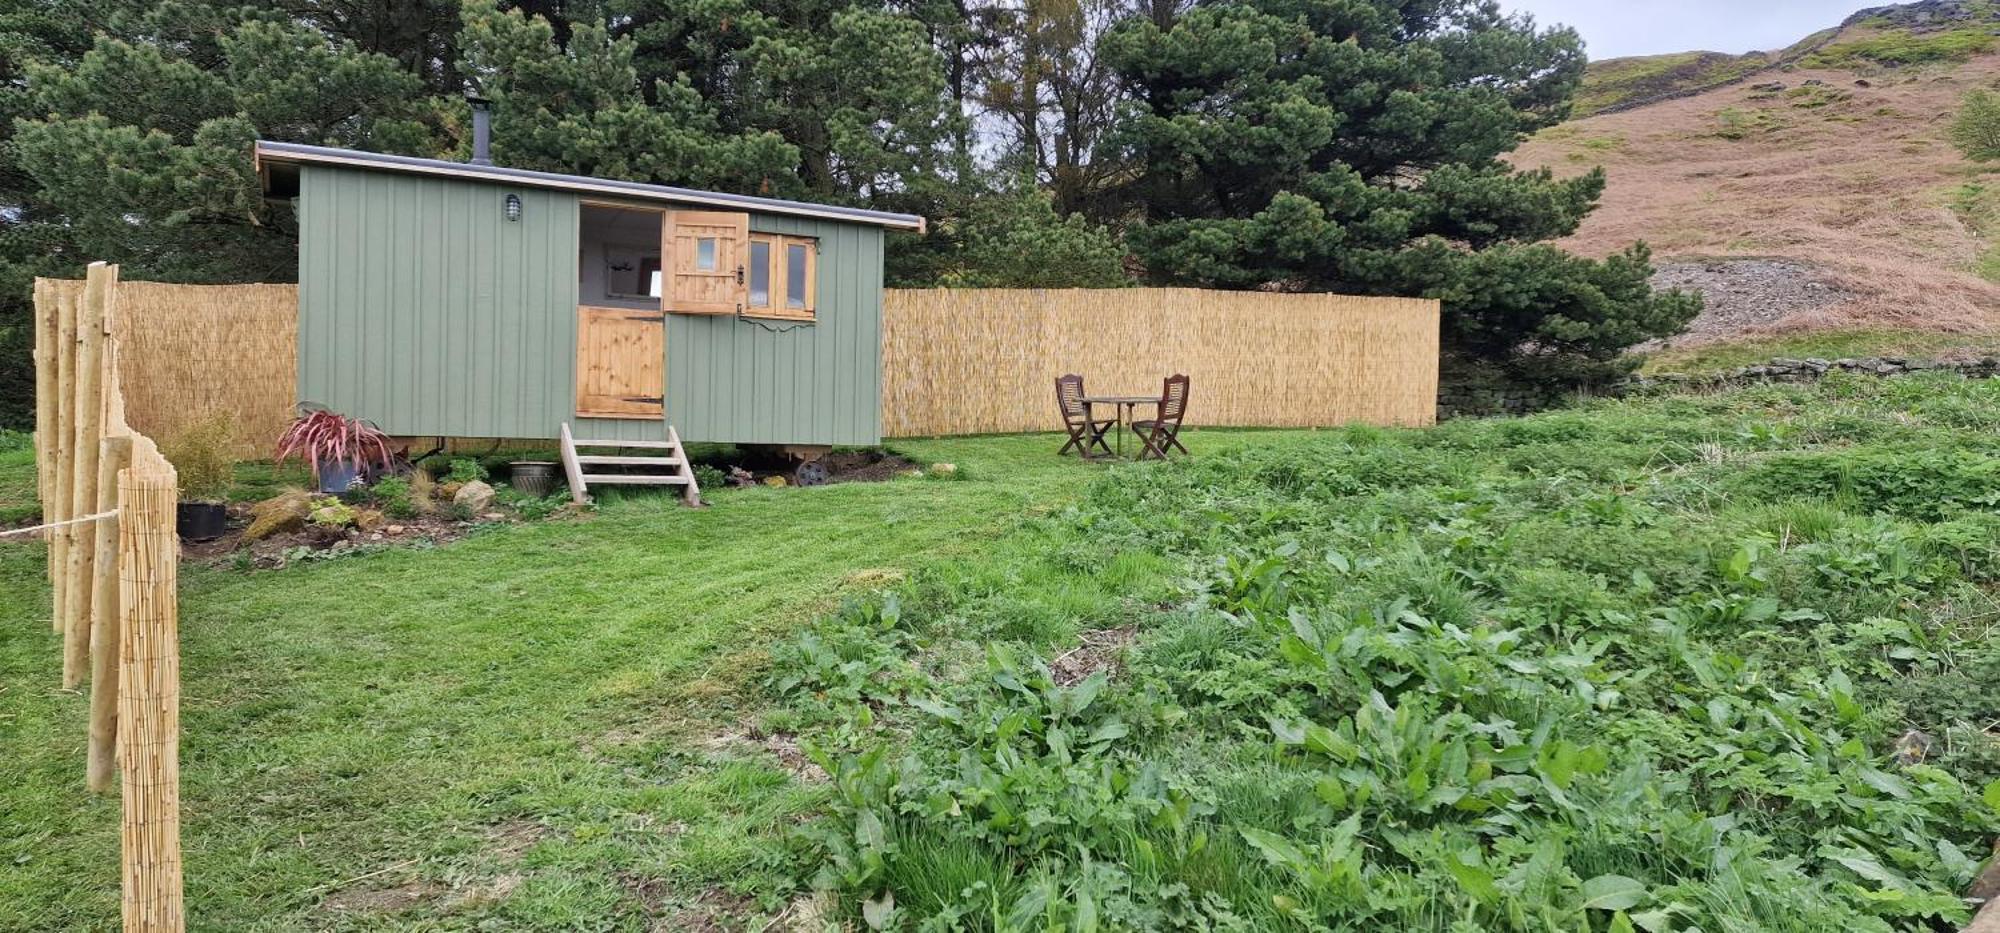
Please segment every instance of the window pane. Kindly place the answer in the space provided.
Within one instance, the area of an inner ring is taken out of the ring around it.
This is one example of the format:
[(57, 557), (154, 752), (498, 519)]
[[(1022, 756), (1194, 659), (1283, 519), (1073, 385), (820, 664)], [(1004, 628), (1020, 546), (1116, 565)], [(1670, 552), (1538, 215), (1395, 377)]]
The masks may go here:
[(787, 263), (786, 306), (791, 309), (804, 309), (806, 305), (806, 295), (808, 248), (805, 244), (788, 244), (786, 248)]
[(716, 243), (715, 238), (699, 238), (698, 243), (696, 265), (697, 270), (703, 272), (714, 272), (717, 266)]
[(641, 261), (639, 272), (639, 284), (644, 287), (643, 293), (655, 298), (661, 297), (661, 267), (659, 258), (650, 256)]
[(753, 241), (750, 246), (750, 257), (748, 275), (749, 307), (770, 307), (770, 272), (771, 246), (768, 241)]

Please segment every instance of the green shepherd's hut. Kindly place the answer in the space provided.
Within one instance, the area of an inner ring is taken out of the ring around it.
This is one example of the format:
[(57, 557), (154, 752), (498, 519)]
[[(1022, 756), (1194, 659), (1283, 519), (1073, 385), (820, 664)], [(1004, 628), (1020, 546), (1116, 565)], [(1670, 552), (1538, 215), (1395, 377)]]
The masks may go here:
[[(396, 437), (581, 438), (574, 446), (666, 447), (685, 473), (680, 440), (774, 446), (809, 462), (831, 445), (873, 445), (880, 441), (882, 279), (884, 230), (923, 230), (918, 216), (493, 166), (486, 156), (484, 111), (476, 111), (475, 156), (467, 163), (277, 142), (258, 142), (254, 154), (266, 197), (294, 200), (299, 224), (298, 398), (367, 420)], [(626, 481), (608, 470), (603, 482)]]

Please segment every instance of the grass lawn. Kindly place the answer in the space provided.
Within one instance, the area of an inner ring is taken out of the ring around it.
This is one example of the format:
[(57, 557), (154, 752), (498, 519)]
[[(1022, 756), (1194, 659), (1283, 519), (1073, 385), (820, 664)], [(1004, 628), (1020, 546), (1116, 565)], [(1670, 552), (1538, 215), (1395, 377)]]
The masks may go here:
[[(914, 460), (957, 463), (962, 478), (720, 494), (715, 509), (688, 512), (660, 496), (621, 497), (586, 519), (502, 527), (435, 550), (400, 549), (258, 572), (189, 568), (184, 578), (184, 761), (189, 912), (197, 929), (641, 929), (1154, 930), (1888, 931), (1959, 928), (1969, 916), (1961, 896), (2000, 826), (2000, 383), (1936, 373), (1585, 403), (1571, 410), (1413, 430), (1198, 433), (1186, 461), (1110, 468), (1054, 459), (1051, 436), (898, 443)], [(0, 547), (0, 928), (105, 928), (116, 918), (116, 804), (83, 794), (84, 699), (60, 692), (36, 545)]]
[[(405, 548), (259, 573), (185, 566), (182, 579), (184, 844), (191, 929), (385, 928), (680, 929), (782, 909), (811, 867), (811, 848), (793, 832), (799, 816), (822, 805), (826, 789), (793, 779), (778, 739), (754, 738), (769, 650), (848, 597), (893, 585), (918, 568), (1036, 546), (1020, 526), (1065, 507), (1108, 468), (1054, 457), (1055, 437), (1031, 436), (902, 443), (896, 449), (922, 462), (953, 461), (964, 478), (720, 492), (712, 509), (687, 511), (661, 495), (625, 495), (587, 518), (498, 528), (434, 550)], [(0, 929), (107, 929), (118, 922), (118, 803), (83, 791), (86, 696), (58, 690), (59, 644), (50, 633), (40, 544), (0, 543), (0, 854)], [(20, 447), (0, 452), (0, 519), (32, 513), (33, 459)], [(1081, 607), (1108, 604), (1111, 579), (1054, 580)], [(1190, 431), (1191, 446), (1202, 456), (1270, 434)], [(1038, 638), (1057, 638), (1089, 616), (1036, 621)]]

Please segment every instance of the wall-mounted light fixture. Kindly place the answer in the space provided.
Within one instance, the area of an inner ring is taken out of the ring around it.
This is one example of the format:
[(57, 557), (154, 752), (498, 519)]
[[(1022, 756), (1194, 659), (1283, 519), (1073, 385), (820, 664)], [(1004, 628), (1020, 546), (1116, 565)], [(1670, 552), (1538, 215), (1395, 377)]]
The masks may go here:
[(504, 213), (507, 220), (511, 222), (520, 220), (522, 212), (522, 202), (518, 195), (509, 193), (505, 198), (504, 205)]

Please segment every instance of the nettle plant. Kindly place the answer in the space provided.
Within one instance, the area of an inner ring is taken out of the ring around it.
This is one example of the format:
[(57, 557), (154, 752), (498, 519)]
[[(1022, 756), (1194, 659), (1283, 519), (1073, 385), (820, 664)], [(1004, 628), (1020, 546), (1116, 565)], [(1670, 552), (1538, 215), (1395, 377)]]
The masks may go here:
[[(1036, 531), (1080, 566), (1130, 550), (1178, 561), (1190, 577), (1174, 603), (1125, 603), (1114, 614), (1140, 633), (1120, 665), (1079, 681), (1058, 680), (1041, 661), (1064, 647), (983, 643), (984, 665), (960, 663), (946, 624), (917, 642), (902, 622), (836, 616), (784, 650), (793, 703), (884, 711), (862, 731), (840, 716), (821, 755), (839, 802), (810, 831), (823, 853), (817, 884), (846, 894), (856, 920), (879, 929), (1333, 929), (1642, 931), (1941, 928), (1967, 919), (1961, 892), (2000, 823), (2000, 751), (1983, 732), (2000, 655), (1985, 637), (1996, 569), (1990, 434), (1963, 430), (1991, 413), (1962, 403), (1991, 387), (1894, 384), (1859, 393), (1845, 385), (1657, 399), (1514, 421), (1449, 424), (1420, 434), (1332, 432), (1104, 479)], [(1019, 598), (971, 584), (926, 591), (925, 612), (949, 620)]]

